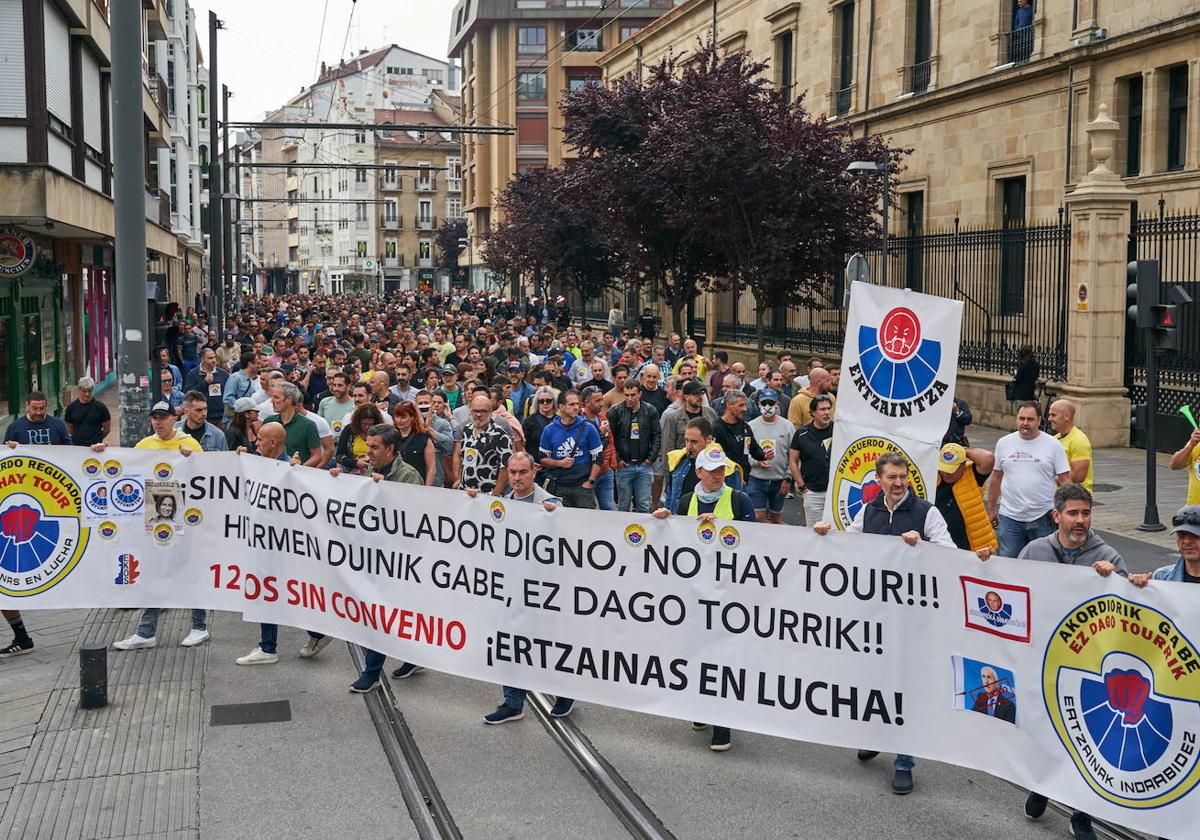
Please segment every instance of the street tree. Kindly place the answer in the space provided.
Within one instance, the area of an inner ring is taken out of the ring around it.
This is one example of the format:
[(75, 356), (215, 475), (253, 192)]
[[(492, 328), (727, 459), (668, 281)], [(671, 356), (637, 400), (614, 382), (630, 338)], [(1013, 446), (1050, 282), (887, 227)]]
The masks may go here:
[(443, 221), (436, 234), (435, 241), (438, 253), (437, 262), (438, 269), (453, 275), (459, 271), (458, 259), (466, 246), (460, 242), (468, 236), (467, 220), (463, 218), (448, 219)]

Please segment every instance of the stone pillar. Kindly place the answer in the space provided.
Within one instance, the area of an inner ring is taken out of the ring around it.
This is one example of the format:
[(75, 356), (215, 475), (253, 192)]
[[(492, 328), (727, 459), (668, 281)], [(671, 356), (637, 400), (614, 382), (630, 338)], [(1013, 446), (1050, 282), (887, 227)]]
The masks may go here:
[[(1130, 403), (1124, 391), (1126, 308), (1126, 274), (1130, 205), (1135, 196), (1110, 167), (1119, 126), (1109, 118), (1105, 103), (1099, 104), (1096, 119), (1086, 126), (1092, 168), (1066, 198), (1071, 227), (1071, 252), (1069, 272), (1067, 351), (1068, 355), (1067, 378), (1060, 394), (1077, 405), (1076, 421), (1096, 447), (1129, 445)], [(1080, 302), (1080, 286), (1086, 286), (1084, 304)]]
[(1187, 144), (1186, 153), (1186, 168), (1194, 169), (1200, 166), (1200, 107), (1196, 107), (1197, 95), (1200, 90), (1200, 59), (1190, 59), (1188, 65), (1188, 91), (1189, 105), (1187, 117), (1186, 140)]
[(1162, 171), (1165, 167), (1166, 142), (1165, 137), (1165, 120), (1162, 116), (1161, 97), (1158, 88), (1161, 74), (1155, 69), (1143, 71), (1143, 96), (1141, 160), (1140, 174), (1144, 176)]
[(717, 303), (718, 297), (716, 293), (712, 292), (705, 292), (705, 330), (704, 341), (705, 353), (709, 352), (717, 337)]

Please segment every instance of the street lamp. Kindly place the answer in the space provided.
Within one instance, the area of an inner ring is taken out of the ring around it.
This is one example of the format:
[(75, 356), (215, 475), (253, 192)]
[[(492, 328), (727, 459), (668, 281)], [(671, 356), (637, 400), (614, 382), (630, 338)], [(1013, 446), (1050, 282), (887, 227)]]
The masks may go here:
[(890, 204), (890, 186), (889, 169), (886, 163), (882, 165), (870, 160), (852, 161), (845, 170), (852, 173), (869, 173), (878, 172), (882, 174), (882, 197), (883, 201), (882, 222), (882, 234), (881, 249), (882, 253), (881, 284), (887, 287), (888, 283), (888, 220)]
[(462, 248), (468, 249), (468, 271), (467, 276), (468, 282), (467, 286), (470, 291), (473, 287), (473, 249), (470, 236), (458, 238), (458, 245)]

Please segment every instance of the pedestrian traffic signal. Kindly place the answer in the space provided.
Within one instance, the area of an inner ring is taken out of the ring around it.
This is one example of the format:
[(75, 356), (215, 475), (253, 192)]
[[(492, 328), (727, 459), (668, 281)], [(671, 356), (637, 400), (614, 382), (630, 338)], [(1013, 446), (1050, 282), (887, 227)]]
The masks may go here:
[(1155, 350), (1176, 350), (1178, 346), (1178, 311), (1175, 305), (1160, 305), (1152, 306), (1153, 318), (1153, 342)]
[(155, 301), (153, 304), (152, 319), (151, 325), (153, 330), (153, 342), (149, 350), (151, 359), (154, 359), (158, 348), (167, 346), (167, 334), (173, 319), (179, 308), (179, 304)]
[(1127, 297), (1129, 301), (1128, 316), (1140, 328), (1153, 328), (1155, 324), (1152, 307), (1158, 305), (1160, 298), (1160, 274), (1158, 260), (1137, 260), (1127, 263), (1127, 274), (1129, 284), (1127, 288)]

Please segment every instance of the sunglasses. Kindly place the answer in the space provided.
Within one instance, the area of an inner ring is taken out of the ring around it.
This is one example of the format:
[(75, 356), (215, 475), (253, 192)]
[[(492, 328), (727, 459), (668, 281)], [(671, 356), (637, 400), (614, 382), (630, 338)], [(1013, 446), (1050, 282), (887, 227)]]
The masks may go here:
[(1172, 518), (1171, 522), (1173, 527), (1178, 527), (1184, 525), (1200, 526), (1200, 511), (1188, 510), (1183, 512), (1175, 514)]
[(549, 398), (545, 399), (541, 399), (537, 400), (538, 404), (553, 404), (555, 399)]

